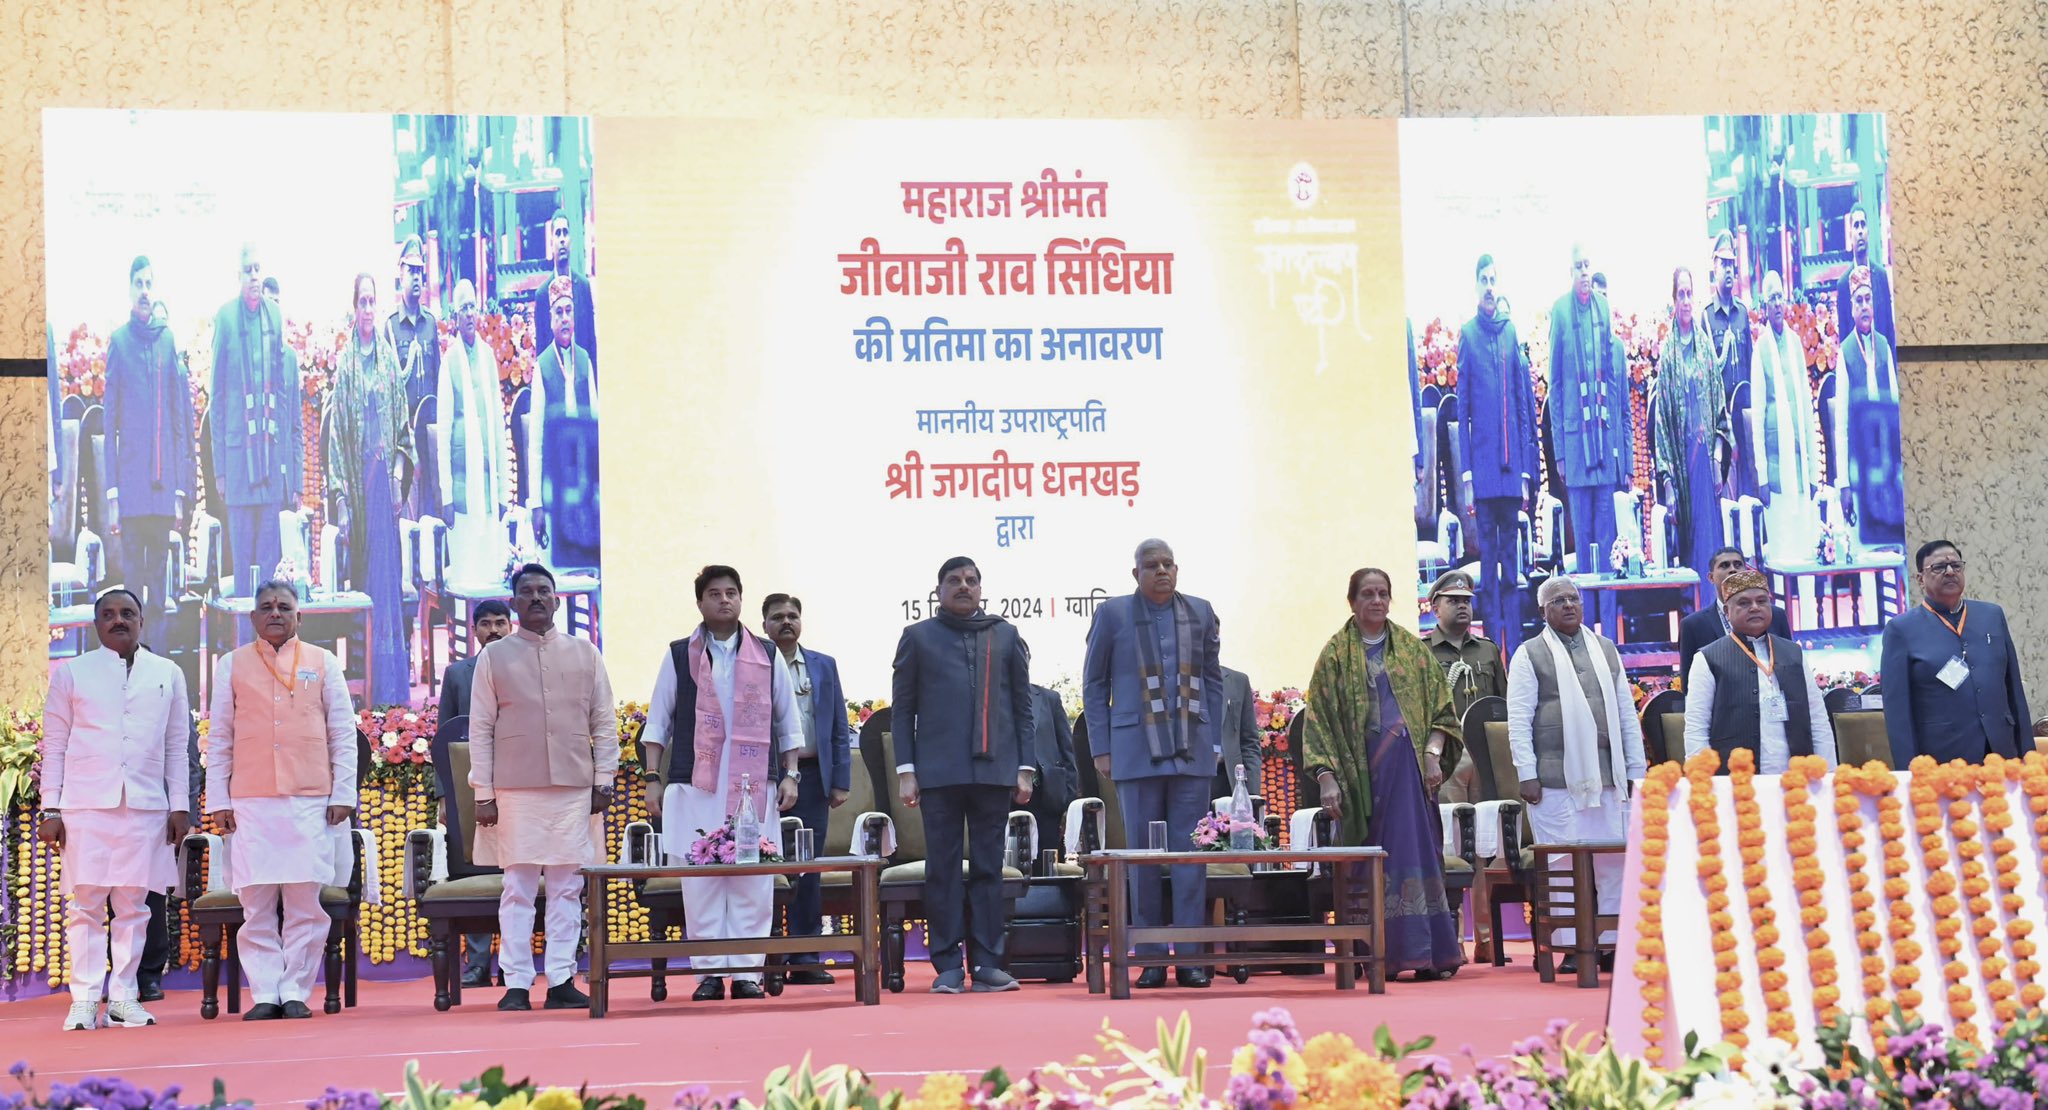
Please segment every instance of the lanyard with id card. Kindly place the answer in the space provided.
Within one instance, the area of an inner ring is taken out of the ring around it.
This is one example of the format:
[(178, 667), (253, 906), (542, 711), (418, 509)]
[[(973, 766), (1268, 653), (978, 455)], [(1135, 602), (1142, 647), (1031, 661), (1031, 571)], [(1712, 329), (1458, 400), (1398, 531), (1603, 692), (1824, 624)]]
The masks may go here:
[(1945, 616), (1923, 601), (1922, 605), (1958, 638), (1960, 650), (1945, 663), (1937, 673), (1936, 678), (1952, 690), (1959, 688), (1969, 675), (1969, 666), (1967, 662), (1967, 641), (1963, 635), (1967, 624), (1967, 604), (1961, 608), (1958, 622), (1951, 624)]
[(1759, 658), (1744, 641), (1740, 634), (1732, 636), (1738, 646), (1759, 670), (1759, 692), (1763, 719), (1768, 722), (1785, 724), (1789, 719), (1789, 712), (1785, 697), (1778, 683), (1775, 670), (1775, 646), (1768, 636), (1764, 637), (1768, 661)]

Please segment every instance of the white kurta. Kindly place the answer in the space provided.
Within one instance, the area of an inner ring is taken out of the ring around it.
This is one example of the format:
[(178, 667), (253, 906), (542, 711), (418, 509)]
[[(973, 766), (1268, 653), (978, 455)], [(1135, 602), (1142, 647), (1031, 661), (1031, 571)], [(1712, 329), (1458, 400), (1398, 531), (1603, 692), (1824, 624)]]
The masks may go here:
[(52, 809), (62, 808), (66, 833), (62, 853), (62, 887), (139, 887), (161, 891), (176, 883), (174, 848), (167, 841), (169, 807), (187, 808), (189, 764), (186, 755), (191, 710), (182, 671), (167, 660), (139, 648), (131, 665), (112, 650), (101, 647), (64, 665), (52, 675), (44, 722), (42, 790)]
[(326, 812), (329, 806), (356, 806), (356, 719), (340, 660), (331, 653), (326, 654), (321, 689), (332, 783), (329, 796), (231, 796), (235, 736), (234, 725), (233, 654), (222, 655), (215, 669), (209, 719), (207, 789), (213, 812), (233, 810), (238, 831), (226, 838), (229, 882), (236, 891), (251, 884), (334, 883), (340, 859), (352, 858), (347, 825), (328, 825)]
[[(1688, 758), (1710, 747), (1713, 707), (1717, 683), (1704, 652), (1696, 654), (1686, 679), (1685, 754)], [(1813, 753), (1822, 756), (1831, 769), (1837, 764), (1836, 747), (1830, 719), (1809, 660), (1802, 656), (1802, 668), (1809, 714), (1808, 727)], [(1759, 700), (1759, 749), (1756, 769), (1763, 774), (1783, 774), (1791, 757), (1784, 722), (1772, 720), (1760, 695)], [(1775, 685), (1774, 678), (1760, 675), (1760, 693)], [(1759, 642), (1751, 641), (1767, 663), (1770, 659)]]
[(503, 569), (508, 539), (499, 525), (498, 507), (510, 500), (504, 412), (495, 355), (487, 342), (480, 341), (472, 348), (456, 340), (445, 353), (439, 387), (438, 417), (445, 422), (454, 421), (456, 392), (462, 390), (465, 444), (464, 481), (469, 503), (468, 511), (456, 512), (453, 507), (454, 474), (453, 429), (443, 436), (439, 453), (440, 487), (450, 504), (449, 537), (451, 572), (464, 582)]
[(534, 788), (498, 788), (495, 794), (500, 819), (494, 826), (480, 826), (475, 830), (474, 862), (488, 866), (514, 864), (583, 866), (600, 861), (600, 848), (605, 842), (601, 814), (591, 814), (592, 789), (585, 786)]

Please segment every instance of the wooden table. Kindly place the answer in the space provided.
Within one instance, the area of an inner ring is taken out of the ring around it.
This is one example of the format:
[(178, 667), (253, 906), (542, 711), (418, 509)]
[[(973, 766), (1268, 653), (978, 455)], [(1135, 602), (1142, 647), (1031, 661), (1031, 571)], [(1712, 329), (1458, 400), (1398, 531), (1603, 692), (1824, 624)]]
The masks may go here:
[[(1772, 576), (1773, 593), (1785, 599), (1791, 628), (1796, 632), (1810, 630), (1804, 621), (1807, 603), (1811, 601), (1814, 613), (1813, 629), (1879, 627), (1906, 602), (1905, 554), (1886, 550), (1859, 550), (1853, 559), (1827, 565), (1811, 559), (1788, 561), (1766, 559), (1762, 568)], [(1850, 578), (1851, 622), (1846, 626), (1841, 623), (1835, 600), (1844, 577)], [(1877, 575), (1877, 599), (1874, 614), (1865, 612), (1863, 575)]]
[[(1618, 914), (1599, 915), (1593, 872), (1594, 856), (1603, 854), (1626, 853), (1627, 845), (1622, 840), (1579, 843), (1544, 843), (1531, 846), (1536, 888), (1529, 891), (1532, 941), (1536, 949), (1538, 973), (1543, 982), (1553, 982), (1555, 977), (1550, 957), (1557, 949), (1550, 943), (1551, 930), (1567, 927), (1574, 929), (1575, 939), (1571, 949), (1579, 987), (1591, 989), (1599, 986), (1598, 956), (1615, 950), (1612, 944), (1603, 945), (1599, 938), (1603, 929), (1618, 929)], [(1566, 889), (1556, 881), (1567, 874), (1573, 904), (1563, 913), (1553, 912), (1554, 895)], [(1552, 855), (1569, 856), (1569, 872), (1552, 870), (1549, 860)]]
[[(1133, 944), (1336, 941), (1337, 990), (1355, 990), (1355, 964), (1367, 964), (1370, 994), (1385, 993), (1384, 889), (1385, 851), (1378, 846), (1240, 851), (1180, 851), (1106, 850), (1083, 855), (1083, 937), (1090, 994), (1105, 991), (1105, 947), (1107, 951), (1107, 990), (1114, 1000), (1130, 998), (1129, 968), (1205, 963), (1166, 953), (1154, 956), (1132, 955)], [(1238, 864), (1255, 865), (1317, 864), (1331, 883), (1332, 923), (1171, 926), (1135, 927), (1129, 923), (1129, 869), (1133, 866)], [(1219, 962), (1254, 964), (1320, 964), (1333, 959), (1317, 945), (1316, 951), (1240, 949)], [(1365, 864), (1369, 873), (1362, 890), (1353, 880), (1353, 865)], [(1353, 944), (1368, 944), (1370, 954), (1362, 959), (1351, 952)]]
[[(886, 861), (880, 857), (836, 856), (803, 861), (762, 862), (757, 864), (677, 865), (643, 866), (613, 864), (584, 867), (586, 908), (589, 915), (589, 979), (590, 1017), (603, 1018), (608, 1007), (608, 980), (619, 978), (652, 978), (653, 968), (616, 968), (615, 961), (687, 958), (695, 956), (765, 955), (761, 970), (790, 970), (802, 967), (779, 957), (798, 954), (843, 952), (851, 945), (855, 959), (855, 997), (864, 1005), (877, 1005), (880, 998), (879, 874)], [(795, 875), (851, 871), (855, 900), (853, 934), (671, 941), (664, 938), (642, 942), (614, 941), (608, 934), (612, 879), (639, 881), (665, 877), (692, 878)]]

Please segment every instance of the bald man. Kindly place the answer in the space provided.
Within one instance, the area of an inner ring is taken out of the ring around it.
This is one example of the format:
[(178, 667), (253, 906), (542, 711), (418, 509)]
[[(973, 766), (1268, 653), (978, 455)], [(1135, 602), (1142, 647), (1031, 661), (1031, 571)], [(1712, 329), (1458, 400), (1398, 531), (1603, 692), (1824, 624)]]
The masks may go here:
[(450, 562), (458, 569), (482, 573), (502, 568), (504, 535), (498, 528), (500, 506), (510, 500), (509, 455), (505, 446), (506, 428), (498, 365), (491, 344), (479, 338), (477, 328), (481, 308), (474, 285), (466, 277), (458, 282), (452, 299), (457, 339), (447, 350), (437, 388), (437, 408), (446, 439), (439, 454), (439, 488), (444, 496), (450, 525)]
[(1814, 463), (1814, 396), (1810, 385), (1804, 346), (1797, 332), (1786, 326), (1787, 295), (1781, 276), (1775, 270), (1764, 275), (1762, 291), (1768, 327), (1756, 337), (1751, 374), (1751, 424), (1754, 476), (1763, 499), (1770, 548), (1803, 557), (1812, 550), (1814, 528), (1810, 496), (1817, 479)]

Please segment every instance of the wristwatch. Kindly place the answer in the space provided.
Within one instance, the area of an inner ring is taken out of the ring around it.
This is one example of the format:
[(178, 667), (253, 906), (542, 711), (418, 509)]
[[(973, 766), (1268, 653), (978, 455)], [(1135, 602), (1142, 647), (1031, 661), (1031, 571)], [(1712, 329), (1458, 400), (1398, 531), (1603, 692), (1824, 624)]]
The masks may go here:
[(792, 768), (785, 771), (785, 776), (794, 781), (800, 781), (802, 776), (800, 768)]
[(42, 819), (57, 818), (61, 820), (62, 815), (60, 810), (52, 809), (44, 809), (41, 814)]

